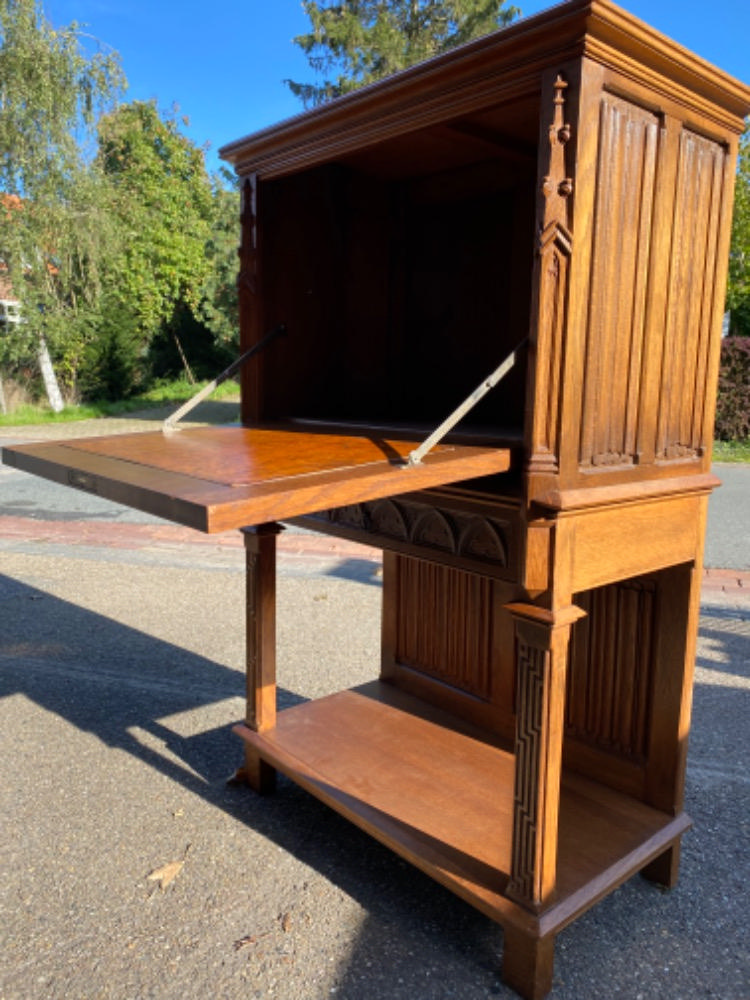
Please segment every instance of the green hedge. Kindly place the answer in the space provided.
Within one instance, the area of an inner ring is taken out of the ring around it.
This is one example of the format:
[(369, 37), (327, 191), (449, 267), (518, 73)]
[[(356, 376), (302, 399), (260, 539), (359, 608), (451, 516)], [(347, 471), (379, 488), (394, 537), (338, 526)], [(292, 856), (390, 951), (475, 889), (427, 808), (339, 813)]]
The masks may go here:
[(716, 439), (726, 441), (742, 441), (750, 439), (750, 337), (740, 336), (726, 337), (722, 342), (715, 430)]

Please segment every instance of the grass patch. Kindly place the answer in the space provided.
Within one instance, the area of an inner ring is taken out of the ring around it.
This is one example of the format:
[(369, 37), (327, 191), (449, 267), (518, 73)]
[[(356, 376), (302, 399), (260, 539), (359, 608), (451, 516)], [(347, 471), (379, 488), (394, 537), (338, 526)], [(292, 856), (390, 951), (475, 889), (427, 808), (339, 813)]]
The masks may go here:
[(739, 463), (750, 463), (750, 440), (742, 441), (718, 441), (714, 442), (713, 457), (714, 462)]
[[(21, 405), (13, 413), (0, 417), (0, 427), (79, 421), (104, 417), (117, 417), (136, 412), (164, 407), (176, 407), (194, 396), (206, 383), (190, 384), (185, 379), (172, 382), (158, 384), (147, 392), (120, 401), (94, 401), (74, 406), (68, 406), (59, 414), (54, 413), (47, 405)], [(750, 463), (750, 439), (742, 441), (715, 441), (713, 449), (713, 461), (727, 463)], [(233, 380), (229, 380), (217, 388), (208, 399), (216, 401), (239, 400), (239, 387)]]
[[(0, 426), (20, 426), (36, 424), (71, 422), (106, 417), (117, 417), (140, 411), (168, 406), (176, 407), (196, 394), (206, 383), (190, 384), (185, 380), (156, 385), (147, 392), (120, 401), (93, 401), (73, 406), (67, 406), (59, 413), (55, 413), (46, 405), (21, 405), (8, 415), (0, 415)], [(218, 387), (209, 398), (213, 400), (232, 400), (239, 398), (239, 389), (236, 383), (230, 380)]]

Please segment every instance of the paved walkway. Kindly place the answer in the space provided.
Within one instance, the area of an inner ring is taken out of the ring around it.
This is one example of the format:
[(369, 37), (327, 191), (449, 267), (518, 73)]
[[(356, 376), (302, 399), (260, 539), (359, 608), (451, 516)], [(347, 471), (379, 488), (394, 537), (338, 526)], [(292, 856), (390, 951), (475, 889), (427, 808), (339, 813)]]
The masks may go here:
[[(750, 469), (748, 469), (748, 497), (741, 496), (744, 484), (734, 485), (731, 500), (735, 516), (730, 518), (722, 505), (721, 490), (709, 514), (708, 548), (722, 553), (728, 561), (735, 555), (735, 564), (743, 568), (708, 568), (704, 570), (703, 594), (705, 600), (727, 600), (750, 605), (750, 571), (743, 567), (750, 563), (750, 553), (746, 552), (750, 539), (734, 530), (737, 514), (750, 518)], [(235, 532), (210, 537), (176, 525), (118, 525), (115, 531), (112, 525), (84, 522), (55, 522), (45, 525), (43, 534), (69, 544), (94, 544), (116, 546), (155, 544), (190, 544), (229, 547), (241, 546), (241, 539)], [(63, 440), (67, 438), (141, 432), (156, 428), (174, 409), (171, 405), (116, 418), (103, 418), (70, 423), (31, 425), (18, 428), (0, 426), (0, 446), (20, 441)], [(321, 535), (285, 531), (279, 538), (279, 552), (319, 559), (354, 559), (379, 561), (381, 551)], [(231, 401), (209, 401), (196, 408), (183, 426), (195, 426), (206, 423), (227, 423), (239, 419), (238, 403)], [(26, 519), (4, 517), (3, 530), (6, 535), (19, 536), (29, 527)]]

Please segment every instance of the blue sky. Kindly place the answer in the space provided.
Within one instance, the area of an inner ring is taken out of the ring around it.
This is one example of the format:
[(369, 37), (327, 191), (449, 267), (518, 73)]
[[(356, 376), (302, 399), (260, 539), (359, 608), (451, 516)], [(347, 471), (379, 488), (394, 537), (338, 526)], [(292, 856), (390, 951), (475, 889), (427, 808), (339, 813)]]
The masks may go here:
[[(298, 0), (225, 0), (215, 6), (202, 0), (42, 0), (47, 18), (57, 27), (75, 20), (86, 25), (89, 33), (119, 52), (130, 87), (126, 98), (133, 100), (156, 99), (162, 109), (176, 104), (191, 122), (186, 131), (198, 145), (208, 144), (207, 160), (210, 170), (220, 165), (216, 153), (221, 145), (300, 112), (302, 107), (285, 86), (283, 79), (312, 80), (312, 74), (301, 51), (292, 42), (293, 37), (307, 30), (309, 23)], [(623, 7), (722, 69), (750, 84), (750, 0), (624, 0)], [(550, 0), (515, 0), (524, 17), (550, 7)]]

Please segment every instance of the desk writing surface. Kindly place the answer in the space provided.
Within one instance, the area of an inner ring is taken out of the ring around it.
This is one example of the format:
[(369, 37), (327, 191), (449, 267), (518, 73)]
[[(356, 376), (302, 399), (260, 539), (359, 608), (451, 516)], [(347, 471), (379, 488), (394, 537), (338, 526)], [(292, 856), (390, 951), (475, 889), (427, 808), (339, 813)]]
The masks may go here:
[(440, 444), (417, 465), (407, 466), (403, 461), (420, 442), (379, 434), (337, 434), (229, 426), (193, 428), (169, 432), (158, 431), (17, 446), (3, 449), (3, 461), (22, 470), (209, 533), (270, 521), (282, 520), (325, 509), (385, 497), (506, 471), (511, 463), (508, 448)]

